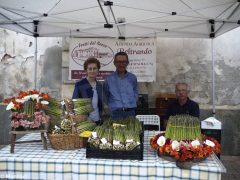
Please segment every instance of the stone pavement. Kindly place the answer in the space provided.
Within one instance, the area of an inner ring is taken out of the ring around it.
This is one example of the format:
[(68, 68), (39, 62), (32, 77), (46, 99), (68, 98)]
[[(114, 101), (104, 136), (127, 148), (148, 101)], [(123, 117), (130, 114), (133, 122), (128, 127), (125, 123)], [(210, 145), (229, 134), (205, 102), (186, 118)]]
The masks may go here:
[(222, 174), (222, 180), (239, 180), (240, 178), (240, 169), (239, 171), (240, 163), (240, 156), (223, 156), (222, 154), (221, 159), (221, 160), (226, 168), (227, 172), (227, 173)]

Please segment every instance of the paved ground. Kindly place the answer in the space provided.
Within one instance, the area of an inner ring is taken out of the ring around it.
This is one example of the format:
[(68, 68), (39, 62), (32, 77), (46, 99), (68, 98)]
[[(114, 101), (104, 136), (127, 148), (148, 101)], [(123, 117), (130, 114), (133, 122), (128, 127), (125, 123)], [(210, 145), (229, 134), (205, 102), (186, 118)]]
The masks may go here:
[(240, 178), (240, 169), (239, 171), (240, 163), (240, 156), (221, 156), (221, 160), (226, 168), (227, 169), (227, 173), (223, 174), (222, 175), (222, 180), (239, 180)]
[[(222, 176), (222, 180), (239, 180), (240, 178), (240, 169), (239, 171), (240, 163), (240, 156), (223, 156), (222, 154), (221, 159), (221, 160), (225, 167), (227, 171), (227, 173), (223, 173)], [(5, 146), (1, 145), (0, 144), (0, 149)]]

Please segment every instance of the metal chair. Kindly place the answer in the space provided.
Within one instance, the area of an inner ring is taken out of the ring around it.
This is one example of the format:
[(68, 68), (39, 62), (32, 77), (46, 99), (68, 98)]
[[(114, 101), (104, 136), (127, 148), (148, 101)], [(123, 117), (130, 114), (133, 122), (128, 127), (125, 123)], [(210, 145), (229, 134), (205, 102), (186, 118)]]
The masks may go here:
[[(140, 121), (144, 123), (144, 126), (146, 130), (159, 130), (160, 132), (160, 117), (157, 115), (136, 115), (136, 118)], [(159, 129), (157, 129), (153, 127), (157, 127)]]

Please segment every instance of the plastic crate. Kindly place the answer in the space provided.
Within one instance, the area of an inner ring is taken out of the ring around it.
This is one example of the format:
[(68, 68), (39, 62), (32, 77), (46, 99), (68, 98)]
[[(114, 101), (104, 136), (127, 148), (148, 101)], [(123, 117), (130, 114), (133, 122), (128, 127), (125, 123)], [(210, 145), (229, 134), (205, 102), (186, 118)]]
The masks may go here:
[[(92, 147), (89, 143), (87, 143), (86, 152), (86, 158), (90, 158), (105, 159), (116, 159), (133, 160), (143, 160), (143, 138), (144, 140), (143, 134), (144, 134), (143, 132), (140, 136), (141, 144), (137, 147), (134, 149), (130, 151), (125, 150), (119, 151), (121, 150), (104, 150), (97, 148)], [(138, 148), (139, 147), (141, 148)]]

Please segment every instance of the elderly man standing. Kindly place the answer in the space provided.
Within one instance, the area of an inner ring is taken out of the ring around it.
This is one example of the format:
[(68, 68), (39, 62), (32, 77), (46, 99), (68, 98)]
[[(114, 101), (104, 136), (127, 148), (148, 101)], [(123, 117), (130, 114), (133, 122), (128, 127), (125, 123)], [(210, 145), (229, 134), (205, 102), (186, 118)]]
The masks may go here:
[(106, 78), (104, 86), (104, 89), (108, 105), (111, 114), (111, 118), (116, 120), (117, 119), (124, 119), (128, 117), (134, 117), (135, 115), (135, 110), (137, 106), (138, 93), (137, 78), (134, 74), (131, 73), (126, 70), (129, 63), (128, 56), (125, 52), (119, 52), (115, 55), (114, 60), (114, 64), (116, 68), (116, 71), (114, 72)]
[(192, 116), (197, 117), (199, 118), (200, 114), (199, 107), (198, 103), (195, 102), (188, 97), (189, 93), (188, 85), (185, 83), (177, 83), (175, 87), (175, 91), (177, 99), (176, 101), (169, 105), (167, 113), (167, 117), (168, 119), (171, 115), (172, 116), (180, 114), (188, 114)]

